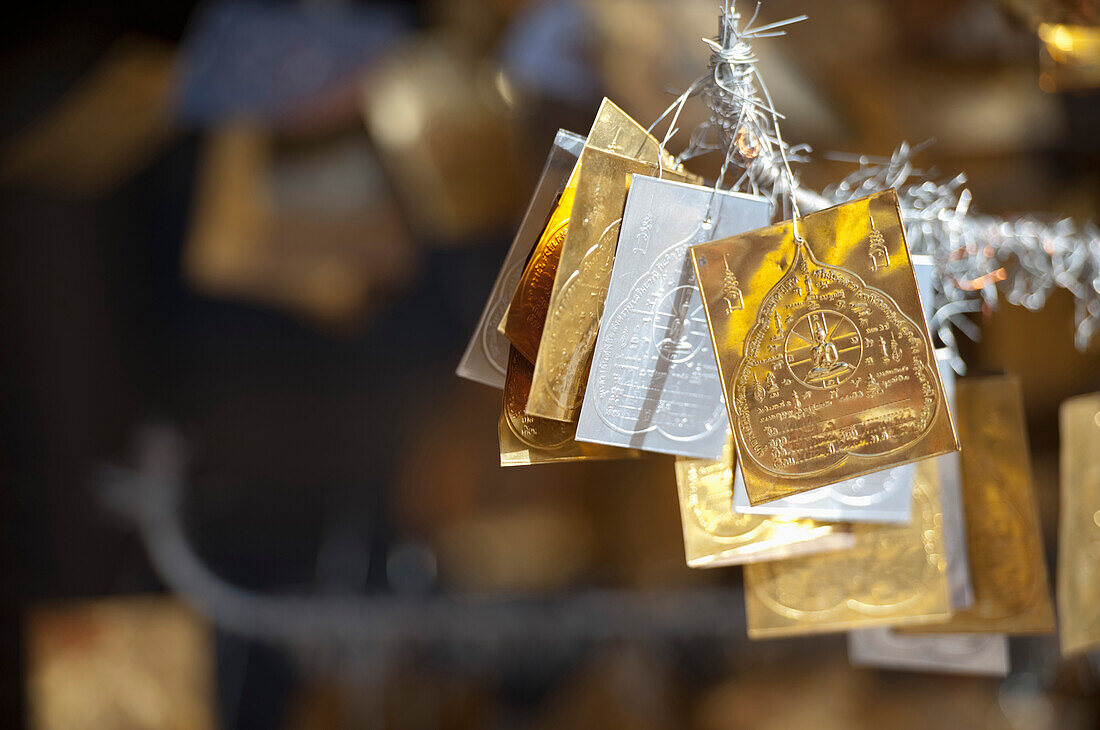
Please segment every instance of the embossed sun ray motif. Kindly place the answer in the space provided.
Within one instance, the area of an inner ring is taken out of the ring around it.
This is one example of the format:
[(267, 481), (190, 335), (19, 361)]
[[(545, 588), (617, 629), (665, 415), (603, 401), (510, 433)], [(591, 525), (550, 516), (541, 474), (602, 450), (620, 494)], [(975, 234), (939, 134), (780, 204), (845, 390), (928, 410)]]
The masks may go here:
[[(931, 354), (920, 326), (905, 315), (889, 295), (866, 284), (860, 276), (846, 269), (820, 263), (806, 244), (800, 242), (790, 267), (764, 298), (745, 341), (745, 351), (728, 388), (744, 454), (767, 472), (778, 476), (799, 477), (823, 474), (853, 457), (882, 456), (914, 444), (928, 432), (940, 407)], [(863, 352), (881, 337), (896, 343), (897, 357), (877, 362)]]

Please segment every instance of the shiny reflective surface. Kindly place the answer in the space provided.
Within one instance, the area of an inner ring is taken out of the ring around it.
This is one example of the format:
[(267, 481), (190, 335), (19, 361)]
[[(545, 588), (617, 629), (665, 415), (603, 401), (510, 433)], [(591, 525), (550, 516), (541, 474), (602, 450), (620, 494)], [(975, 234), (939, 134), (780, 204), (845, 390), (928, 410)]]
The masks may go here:
[(547, 218), (556, 207), (556, 201), (567, 183), (584, 143), (584, 138), (565, 130), (559, 130), (520, 226), (505, 258), (469, 343), (456, 371), (459, 376), (499, 388), (503, 388), (509, 353), (508, 340), (498, 331), (497, 326), (505, 312), (517, 287), (527, 259), (537, 243)]
[(706, 459), (719, 459), (727, 442), (728, 422), (716, 362), (688, 252), (689, 245), (758, 228), (770, 219), (770, 203), (765, 199), (662, 179), (635, 176), (628, 197), (578, 427), (578, 440)]
[(929, 634), (919, 635), (898, 633), (887, 627), (851, 631), (848, 635), (848, 655), (852, 665), (880, 668), (994, 676), (1005, 676), (1009, 670), (1008, 638), (1002, 634)]
[(750, 565), (745, 568), (745, 592), (749, 637), (759, 638), (841, 630), (868, 626), (942, 622), (950, 616), (951, 604), (946, 568), (937, 472), (933, 462), (918, 463), (913, 488), (913, 521), (907, 525), (853, 525), (855, 543), (852, 549), (796, 559)]
[(504, 336), (526, 359), (533, 363), (537, 355), (563, 243), (567, 232), (575, 194), (575, 188), (578, 165), (555, 206), (514, 290), (514, 294), (503, 322)]
[(1031, 481), (1029, 453), (1018, 381), (1010, 377), (961, 378), (956, 385), (966, 529), (974, 602), (970, 609), (956, 613), (950, 621), (933, 629), (938, 632), (993, 632), (1009, 634), (1043, 633), (1055, 630), (1054, 613), (1049, 591), (1037, 505)]
[[(580, 407), (611, 272), (611, 267), (631, 175), (659, 176), (684, 182), (689, 176), (672, 168), (670, 158), (660, 150), (657, 141), (606, 99), (580, 159), (573, 217), (563, 244), (535, 369), (531, 393), (527, 409), (530, 414), (565, 421), (575, 421)], [(664, 162), (658, 165), (658, 154)]]
[(691, 250), (724, 383), (727, 403), (750, 503), (757, 504), (958, 449), (921, 306), (894, 192), (888, 191), (806, 216), (800, 224), (805, 243), (796, 243), (789, 222), (728, 239), (694, 246)]
[(532, 365), (513, 348), (510, 354), (505, 390), (503, 409), (498, 426), (501, 466), (520, 466), (543, 463), (606, 459), (635, 458), (641, 455), (637, 451), (597, 445), (579, 443), (574, 440), (577, 425), (528, 415), (524, 409), (531, 383)]
[(1092, 394), (1071, 399), (1063, 403), (1060, 411), (1062, 448), (1061, 457), (1061, 513), (1058, 561), (1057, 588), (1061, 646), (1065, 656), (1100, 645), (1100, 394)]
[(728, 438), (722, 460), (712, 460), (677, 457), (676, 474), (687, 564), (695, 568), (715, 567), (804, 555), (850, 547), (855, 541), (843, 526), (803, 519), (775, 518), (737, 514), (731, 510), (731, 495), (733, 468), (732, 440)]

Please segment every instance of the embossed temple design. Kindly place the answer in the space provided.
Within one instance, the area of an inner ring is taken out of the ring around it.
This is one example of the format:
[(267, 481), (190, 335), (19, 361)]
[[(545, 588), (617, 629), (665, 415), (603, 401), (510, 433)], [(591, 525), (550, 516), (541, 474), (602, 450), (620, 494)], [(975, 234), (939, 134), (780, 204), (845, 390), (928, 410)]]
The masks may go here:
[[(852, 271), (819, 263), (807, 247), (801, 244), (788, 270), (763, 299), (745, 343), (745, 353), (731, 383), (730, 392), (742, 442), (741, 455), (751, 459), (767, 473), (791, 477), (822, 473), (854, 457), (883, 454), (903, 447), (922, 437), (933, 421), (938, 404), (932, 357), (918, 324), (907, 318), (888, 295), (868, 285)], [(872, 347), (886, 355), (877, 361), (863, 354)], [(759, 397), (760, 384), (764, 382), (768, 397), (761, 408)]]
[(872, 270), (876, 271), (890, 267), (890, 258), (884, 235), (875, 227), (873, 218), (870, 219), (871, 231), (869, 235), (869, 254)]

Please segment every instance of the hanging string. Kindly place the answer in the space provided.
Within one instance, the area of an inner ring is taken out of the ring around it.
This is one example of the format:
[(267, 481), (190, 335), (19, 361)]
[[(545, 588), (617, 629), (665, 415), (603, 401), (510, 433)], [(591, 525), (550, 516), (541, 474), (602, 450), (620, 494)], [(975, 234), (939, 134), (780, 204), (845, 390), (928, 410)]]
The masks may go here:
[[(1053, 291), (1064, 288), (1075, 298), (1076, 346), (1083, 351), (1100, 329), (1100, 228), (1091, 222), (1080, 225), (1069, 219), (1043, 220), (1031, 214), (1012, 219), (974, 214), (963, 174), (942, 183), (928, 179), (912, 164), (913, 155), (922, 148), (902, 144), (888, 160), (857, 156), (860, 169), (824, 194), (799, 186), (791, 164), (806, 161), (809, 146), (785, 144), (779, 127), (782, 116), (775, 109), (750, 44), (758, 38), (781, 36), (787, 26), (805, 19), (801, 16), (754, 28), (760, 4), (743, 27), (731, 0), (725, 0), (721, 13), (718, 38), (702, 40), (713, 50), (707, 74), (693, 84), (668, 110), (679, 109), (687, 97), (700, 96), (712, 113), (691, 133), (689, 144), (677, 161), (686, 161), (711, 152), (733, 154), (732, 162), (745, 170), (734, 187), (770, 196), (777, 211), (790, 206), (793, 232), (798, 239), (802, 210), (817, 210), (886, 189), (897, 188), (911, 251), (933, 255), (935, 262), (935, 312), (930, 323), (954, 353), (953, 366), (961, 374), (965, 369), (957, 354), (955, 329), (975, 339), (981, 332), (970, 318), (972, 312), (996, 309), (1001, 298), (1033, 310), (1043, 307)], [(748, 141), (751, 154), (743, 154), (736, 144), (739, 135)]]

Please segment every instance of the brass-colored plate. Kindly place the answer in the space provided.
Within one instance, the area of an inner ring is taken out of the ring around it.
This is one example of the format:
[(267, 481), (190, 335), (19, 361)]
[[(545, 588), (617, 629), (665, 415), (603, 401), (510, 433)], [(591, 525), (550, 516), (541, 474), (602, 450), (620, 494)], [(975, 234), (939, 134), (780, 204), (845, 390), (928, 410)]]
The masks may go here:
[(696, 245), (691, 251), (719, 364), (739, 460), (750, 501), (754, 505), (958, 449), (957, 442), (917, 290), (895, 192), (891, 190), (805, 216), (799, 225), (805, 244), (796, 242), (790, 221), (724, 240)]
[(955, 388), (960, 439), (963, 497), (974, 602), (970, 608), (956, 613), (948, 622), (927, 629), (938, 633), (975, 632), (1014, 634), (1048, 633), (1056, 628), (1049, 588), (1036, 497), (1032, 486), (1023, 406), (1018, 381), (1013, 377), (960, 378)]
[(516, 349), (512, 347), (506, 376), (503, 409), (498, 426), (501, 466), (522, 466), (540, 463), (636, 458), (641, 454), (635, 450), (575, 442), (576, 424), (530, 416), (524, 411), (530, 387), (533, 366)]
[(732, 510), (733, 447), (729, 438), (721, 460), (677, 457), (675, 465), (687, 566), (695, 568), (706, 568), (799, 556), (851, 547), (855, 540), (844, 525), (816, 522), (812, 520), (739, 514)]
[(699, 179), (673, 167), (672, 161), (654, 138), (606, 99), (578, 163), (579, 171), (571, 221), (563, 243), (535, 368), (531, 394), (527, 408), (529, 414), (564, 421), (575, 421), (581, 405), (607, 288), (631, 175), (659, 176), (682, 183)]
[(561, 251), (568, 227), (575, 193), (576, 167), (573, 176), (560, 197), (524, 269), (504, 319), (504, 333), (511, 345), (533, 364), (537, 356)]
[(830, 632), (873, 626), (941, 622), (949, 618), (951, 612), (936, 464), (925, 460), (916, 466), (913, 488), (912, 522), (907, 525), (852, 525), (856, 544), (850, 550), (746, 566), (744, 579), (749, 638)]
[(1058, 609), (1062, 652), (1067, 656), (1100, 645), (1100, 392), (1067, 400), (1060, 408), (1061, 432), (1061, 508), (1057, 584)]

